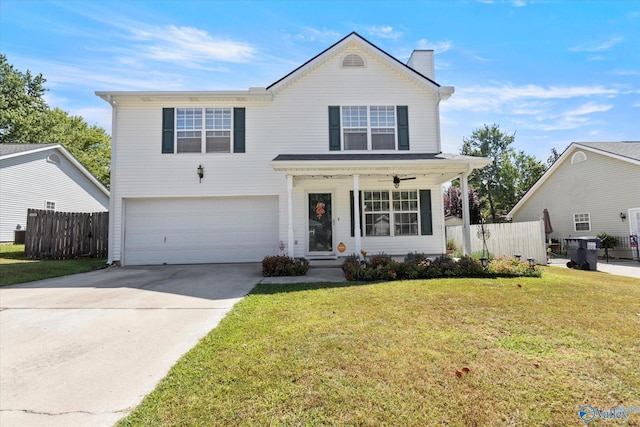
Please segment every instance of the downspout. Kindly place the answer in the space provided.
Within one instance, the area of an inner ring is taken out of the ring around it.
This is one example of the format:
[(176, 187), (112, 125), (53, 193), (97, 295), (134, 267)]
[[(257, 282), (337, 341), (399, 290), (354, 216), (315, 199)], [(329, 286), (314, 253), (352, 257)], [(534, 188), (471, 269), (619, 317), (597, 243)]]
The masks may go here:
[(461, 185), (462, 199), (463, 221), (463, 250), (465, 255), (470, 255), (471, 253), (470, 219), (469, 198), (468, 193), (468, 175), (472, 172), (473, 168), (473, 163), (469, 163), (467, 170), (461, 174)]
[[(114, 258), (114, 250), (113, 239), (115, 227), (115, 207), (116, 184), (114, 178), (114, 170), (116, 154), (117, 107), (117, 104), (110, 94), (105, 96), (107, 101), (111, 106), (112, 110), (111, 146), (110, 177), (109, 224), (109, 239), (107, 264), (112, 265)], [(123, 243), (122, 241), (123, 237), (121, 232), (121, 248)]]

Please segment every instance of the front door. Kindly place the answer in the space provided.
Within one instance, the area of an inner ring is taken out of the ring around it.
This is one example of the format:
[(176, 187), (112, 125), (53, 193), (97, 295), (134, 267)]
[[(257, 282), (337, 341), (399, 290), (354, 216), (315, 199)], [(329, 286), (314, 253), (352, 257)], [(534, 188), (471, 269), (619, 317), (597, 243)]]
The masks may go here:
[(310, 193), (308, 197), (308, 251), (311, 253), (324, 253), (333, 252), (333, 243), (332, 236), (333, 232), (332, 209), (332, 197), (331, 193)]

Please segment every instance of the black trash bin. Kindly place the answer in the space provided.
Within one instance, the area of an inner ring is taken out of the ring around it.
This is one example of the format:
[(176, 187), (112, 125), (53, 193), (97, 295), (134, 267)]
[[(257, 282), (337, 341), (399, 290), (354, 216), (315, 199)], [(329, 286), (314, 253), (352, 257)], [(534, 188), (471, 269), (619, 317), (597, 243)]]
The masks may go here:
[(577, 237), (575, 238), (565, 238), (566, 245), (570, 260), (567, 264), (567, 267), (572, 268), (578, 268), (584, 270), (597, 271), (597, 258), (601, 240), (596, 237)]

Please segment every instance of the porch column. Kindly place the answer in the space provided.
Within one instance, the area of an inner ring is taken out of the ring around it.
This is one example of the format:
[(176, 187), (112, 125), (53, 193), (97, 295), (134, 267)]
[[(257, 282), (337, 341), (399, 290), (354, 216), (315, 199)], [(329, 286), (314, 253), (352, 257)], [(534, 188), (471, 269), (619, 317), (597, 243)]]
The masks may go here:
[(287, 181), (288, 203), (288, 234), (287, 253), (289, 257), (295, 257), (293, 222), (293, 175), (286, 175)]
[[(465, 255), (469, 255), (471, 252), (470, 220), (469, 202), (468, 191), (468, 172), (461, 173), (462, 210), (463, 208), (463, 251)], [(469, 171), (473, 169), (473, 167), (470, 163)]]
[(361, 227), (360, 220), (361, 216), (360, 212), (359, 195), (359, 175), (353, 175), (353, 195), (354, 217), (354, 228), (355, 248), (355, 252), (360, 259), (361, 255)]

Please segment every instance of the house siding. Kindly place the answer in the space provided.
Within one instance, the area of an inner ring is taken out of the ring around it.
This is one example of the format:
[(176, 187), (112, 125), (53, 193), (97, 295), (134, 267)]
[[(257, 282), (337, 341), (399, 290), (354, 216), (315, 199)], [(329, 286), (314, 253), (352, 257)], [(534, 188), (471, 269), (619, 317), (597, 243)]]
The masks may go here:
[[(1, 159), (0, 165), (0, 241), (9, 242), (14, 240), (14, 231), (19, 223), (23, 230), (26, 226), (27, 212), (28, 208), (39, 209), (45, 209), (45, 201), (55, 201), (55, 211), (74, 212), (94, 212), (107, 211), (109, 207), (109, 198), (101, 191), (73, 164), (57, 150), (52, 149)], [(59, 164), (47, 162), (47, 157), (53, 153), (57, 153), (60, 160)]]
[[(580, 151), (579, 147), (566, 156), (563, 162), (535, 193), (514, 214), (513, 220), (518, 222), (540, 220), (543, 209), (547, 208), (550, 214), (551, 222), (554, 232), (549, 236), (560, 240), (569, 237), (594, 236), (605, 231), (608, 235), (629, 235), (629, 220), (622, 221), (619, 215), (621, 212), (627, 214), (630, 208), (640, 207), (640, 167), (631, 163), (587, 150), (582, 150), (586, 155), (586, 160), (571, 165), (571, 158), (575, 151)], [(577, 213), (590, 213), (591, 231), (574, 231), (573, 215)]]

